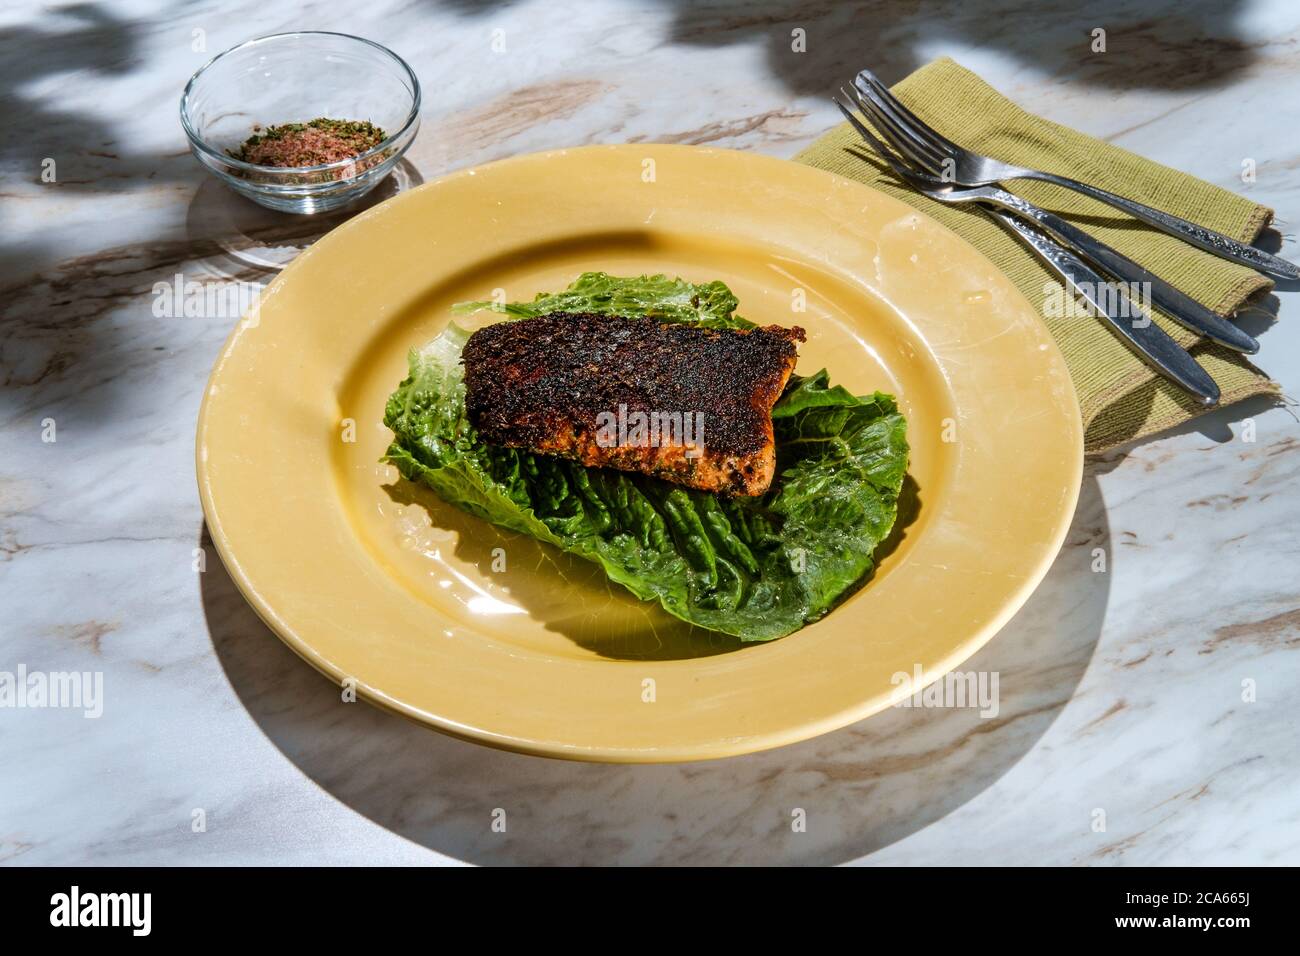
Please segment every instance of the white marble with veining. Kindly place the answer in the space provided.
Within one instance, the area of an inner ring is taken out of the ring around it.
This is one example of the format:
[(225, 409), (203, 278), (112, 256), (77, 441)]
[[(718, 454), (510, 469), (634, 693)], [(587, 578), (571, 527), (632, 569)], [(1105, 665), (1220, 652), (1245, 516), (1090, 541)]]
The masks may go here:
[[(267, 1), (8, 6), (0, 15), (0, 107), (10, 131), (0, 146), (0, 669), (102, 672), (105, 713), (95, 720), (70, 710), (0, 708), (0, 861), (16, 864), (309, 863), (1300, 863), (1300, 747), (1295, 699), (1300, 680), (1300, 422), (1289, 407), (1241, 405), (1090, 464), (1066, 548), (1025, 609), (963, 669), (1000, 673), (1000, 714), (984, 720), (971, 710), (894, 710), (824, 737), (768, 753), (696, 765), (610, 768), (510, 755), (440, 736), (364, 705), (351, 705), (260, 625), (214, 557), (201, 574), (191, 566), (203, 532), (193, 473), (193, 428), (204, 381), (231, 322), (224, 318), (154, 318), (150, 291), (156, 281), (266, 278), (230, 252), (232, 238), (271, 225), (210, 182), (188, 154), (175, 114), (181, 85), (208, 56), (250, 36), (302, 27), (359, 33), (391, 46), (410, 61), (425, 84), (424, 127), (408, 157), (411, 180), (522, 152), (596, 142), (677, 141), (792, 155), (838, 119), (826, 94), (861, 62), (893, 80), (933, 56), (951, 54), (1029, 108), (1277, 207), (1283, 234), (1300, 213), (1300, 9), (1287, 2), (1100, 3), (1083, 16), (1066, 4), (635, 0), (338, 4)], [(1291, 395), (1300, 391), (1300, 340), (1293, 291), (1278, 291), (1283, 320), (1248, 319), (1263, 337), (1259, 362)], [(1095, 27), (1107, 30), (1107, 53), (1088, 50)], [(807, 53), (790, 51), (793, 29), (806, 30)], [(506, 834), (489, 826), (496, 807), (507, 810)], [(41, 182), (43, 159), (56, 161), (57, 182)], [(1256, 182), (1241, 183), (1242, 160), (1255, 160)], [(45, 418), (57, 422), (57, 442), (40, 440)], [(806, 811), (806, 833), (791, 830), (793, 810)]]

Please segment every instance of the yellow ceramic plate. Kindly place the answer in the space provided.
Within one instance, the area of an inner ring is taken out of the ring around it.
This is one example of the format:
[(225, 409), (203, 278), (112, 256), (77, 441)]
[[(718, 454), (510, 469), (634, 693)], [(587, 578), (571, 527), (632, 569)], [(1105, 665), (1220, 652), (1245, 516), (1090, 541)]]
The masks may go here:
[[(741, 152), (632, 144), (531, 155), (469, 170), (396, 197), (340, 227), (299, 257), (264, 293), (260, 310), (236, 327), (215, 366), (199, 419), (197, 451), (201, 498), (212, 538), (239, 587), (266, 622), (301, 656), (338, 683), (352, 677), (363, 697), (441, 730), (503, 748), (569, 758), (646, 762), (720, 757), (785, 744), (841, 727), (879, 711), (911, 691), (896, 674), (941, 676), (983, 645), (1028, 597), (1058, 550), (1072, 514), (1081, 477), (1082, 440), (1075, 396), (1062, 358), (1029, 304), (988, 260), (940, 225), (882, 193), (804, 166)], [(392, 436), (382, 424), (385, 399), (406, 373), (406, 353), (442, 330), (453, 302), (502, 296), (515, 301), (563, 287), (586, 269), (621, 274), (657, 273), (728, 283), (751, 321), (806, 327), (799, 370), (829, 368), (834, 381), (860, 393), (880, 389), (897, 395), (910, 425), (912, 514), (871, 581), (826, 618), (780, 641), (744, 646), (686, 625), (609, 584), (595, 566), (467, 516), (378, 462)]]

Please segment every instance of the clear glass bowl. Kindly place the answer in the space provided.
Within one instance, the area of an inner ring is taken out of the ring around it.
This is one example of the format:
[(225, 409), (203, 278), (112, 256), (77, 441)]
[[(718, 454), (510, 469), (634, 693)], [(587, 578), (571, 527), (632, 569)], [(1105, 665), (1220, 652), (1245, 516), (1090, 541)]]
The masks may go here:
[[(403, 59), (384, 47), (353, 35), (325, 32), (300, 32), (274, 35), (247, 41), (215, 57), (191, 78), (181, 98), (180, 119), (195, 157), (233, 190), (268, 208), (307, 215), (340, 208), (372, 190), (395, 166), (418, 132), (421, 95), (417, 77)], [(354, 158), (308, 167), (271, 167), (247, 163), (230, 155), (259, 127), (309, 121), (319, 117), (372, 122), (388, 134), (383, 142)]]

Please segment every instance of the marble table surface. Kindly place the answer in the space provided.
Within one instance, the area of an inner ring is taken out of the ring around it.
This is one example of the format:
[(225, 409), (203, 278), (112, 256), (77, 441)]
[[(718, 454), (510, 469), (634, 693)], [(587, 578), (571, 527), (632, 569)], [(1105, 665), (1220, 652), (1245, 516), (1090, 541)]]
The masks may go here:
[[(546, 148), (632, 140), (704, 144), (790, 157), (838, 119), (826, 94), (867, 61), (890, 81), (937, 55), (953, 55), (1028, 108), (1276, 207), (1283, 237), (1300, 210), (1300, 7), (1284, 1), (1101, 2), (1081, 16), (1069, 2), (679, 2), (673, 0), (374, 2), (11, 3), (0, 14), (0, 108), (9, 130), (0, 143), (0, 671), (86, 671), (103, 675), (103, 715), (90, 720), (74, 709), (0, 708), (0, 860), (11, 864), (596, 863), (1121, 864), (1300, 863), (1300, 747), (1295, 699), (1300, 680), (1300, 422), (1290, 404), (1241, 404), (1089, 463), (1073, 528), (1050, 574), (1022, 611), (965, 669), (1001, 674), (999, 715), (983, 719), (975, 709), (895, 709), (822, 738), (763, 754), (689, 766), (591, 766), (505, 754), (435, 734), (364, 705), (341, 706), (337, 691), (276, 640), (244, 603), (215, 556), (196, 574), (194, 552), (206, 543), (193, 472), (193, 430), (203, 386), (231, 319), (154, 316), (152, 287), (179, 274), (199, 282), (266, 281), (258, 247), (309, 242), (311, 227), (268, 220), (209, 180), (189, 155), (175, 115), (180, 87), (210, 55), (251, 36), (305, 27), (355, 32), (391, 46), (412, 63), (425, 85), (424, 127), (401, 172), (405, 186), (466, 165)], [(1294, 290), (1281, 289), (1246, 320), (1264, 343), (1257, 362), (1291, 395), (1300, 391), (1300, 334)], [(506, 833), (491, 827), (495, 808), (509, 813)], [(1106, 30), (1107, 52), (1089, 49), (1097, 28)], [(791, 50), (793, 30), (804, 30), (806, 52)]]

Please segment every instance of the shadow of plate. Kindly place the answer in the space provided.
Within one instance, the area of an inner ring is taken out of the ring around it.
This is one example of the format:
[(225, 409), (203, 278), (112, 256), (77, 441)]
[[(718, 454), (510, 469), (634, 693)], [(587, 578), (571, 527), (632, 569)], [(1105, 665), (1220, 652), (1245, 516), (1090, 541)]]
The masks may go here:
[[(1087, 474), (1067, 541), (1042, 584), (1001, 633), (962, 667), (963, 673), (999, 674), (998, 714), (984, 718), (976, 708), (896, 708), (822, 737), (767, 752), (703, 763), (641, 766), (572, 763), (507, 753), (444, 736), (372, 707), (341, 704), (339, 690), (298, 658), (257, 619), (218, 560), (202, 576), (202, 597), (212, 644), (236, 694), (262, 730), (298, 768), (347, 806), (394, 833), (455, 859), (481, 864), (801, 864), (832, 864), (854, 860), (924, 829), (978, 796), (1029, 753), (1069, 700), (1091, 660), (1101, 629), (1109, 593), (1109, 574), (1092, 572), (1094, 549), (1112, 550), (1104, 506), (1094, 476)], [(811, 821), (803, 833), (790, 826), (796, 807)], [(504, 810), (507, 831), (493, 830)]]

